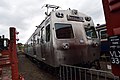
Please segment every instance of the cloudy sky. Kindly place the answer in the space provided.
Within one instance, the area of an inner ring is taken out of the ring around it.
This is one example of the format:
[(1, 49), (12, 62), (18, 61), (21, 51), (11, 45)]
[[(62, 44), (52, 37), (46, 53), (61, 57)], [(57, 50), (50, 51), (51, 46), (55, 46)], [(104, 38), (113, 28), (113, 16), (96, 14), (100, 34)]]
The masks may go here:
[(96, 25), (98, 23), (103, 24), (105, 23), (104, 16), (104, 14), (102, 6), (102, 0), (0, 0), (0, 35), (6, 35), (4, 36), (9, 37), (9, 27), (16, 27), (16, 28), (19, 33), (19, 35), (17, 36), (20, 40), (17, 42), (24, 43), (25, 43), (30, 36), (34, 31), (36, 28), (35, 26), (39, 25), (41, 22), (45, 17), (44, 13), (46, 10), (46, 8), (42, 8), (42, 7), (44, 4), (48, 4), (57, 5), (61, 7), (61, 9), (63, 9), (65, 10), (69, 8), (74, 9), (76, 9), (83, 13), (84, 13), (92, 17)]

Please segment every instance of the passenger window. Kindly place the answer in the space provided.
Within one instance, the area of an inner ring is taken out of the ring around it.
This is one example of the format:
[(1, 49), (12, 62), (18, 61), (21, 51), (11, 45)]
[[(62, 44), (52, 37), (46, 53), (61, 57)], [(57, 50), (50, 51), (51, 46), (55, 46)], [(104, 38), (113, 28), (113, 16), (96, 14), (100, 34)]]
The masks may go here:
[(41, 30), (41, 43), (44, 43), (45, 41), (45, 33), (44, 26)]
[(101, 31), (101, 39), (107, 39), (107, 31)]
[(34, 43), (34, 39), (33, 36), (30, 42), (30, 43), (32, 47)]
[(37, 40), (37, 44), (39, 44), (39, 37)]
[(37, 44), (37, 35), (36, 33), (33, 37), (33, 44)]
[(33, 46), (33, 43), (31, 43), (31, 46)]
[(38, 36), (40, 36), (40, 32), (39, 30)]
[(40, 30), (37, 34), (37, 44), (41, 43), (40, 42)]
[(49, 42), (50, 40), (50, 23), (46, 28), (46, 42)]

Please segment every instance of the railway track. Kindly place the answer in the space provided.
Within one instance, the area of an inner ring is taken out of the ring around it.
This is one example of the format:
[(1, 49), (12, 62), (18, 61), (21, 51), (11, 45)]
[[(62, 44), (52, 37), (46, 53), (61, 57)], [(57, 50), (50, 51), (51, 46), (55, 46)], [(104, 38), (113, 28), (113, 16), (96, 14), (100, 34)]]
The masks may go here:
[[(39, 62), (35, 59), (31, 57), (28, 58), (31, 60), (34, 64), (35, 62), (35, 65), (39, 67), (41, 69), (47, 72), (48, 73), (52, 74), (55, 78), (56, 76), (56, 79), (54, 80), (119, 80), (119, 77), (113, 75), (110, 71), (106, 71), (93, 69), (80, 67), (68, 65), (61, 65), (60, 68), (56, 69), (58, 70), (56, 72), (54, 68), (47, 65)], [(102, 63), (101, 61), (102, 65), (104, 65), (103, 61)]]

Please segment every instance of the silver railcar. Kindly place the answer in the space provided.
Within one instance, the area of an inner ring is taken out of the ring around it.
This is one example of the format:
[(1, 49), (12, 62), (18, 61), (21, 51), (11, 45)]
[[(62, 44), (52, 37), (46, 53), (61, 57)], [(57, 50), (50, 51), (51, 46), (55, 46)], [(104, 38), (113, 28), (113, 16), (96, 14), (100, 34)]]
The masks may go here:
[(68, 9), (70, 10), (62, 10), (52, 11), (42, 22), (37, 28), (30, 38), (28, 40), (25, 45), (25, 53), (29, 56), (47, 64), (53, 67), (59, 67), (61, 63), (62, 64), (77, 65), (79, 64), (82, 65), (90, 65), (95, 61), (99, 59), (100, 55), (99, 40), (95, 30), (94, 25), (92, 18), (84, 14), (79, 12), (76, 10), (72, 10)]

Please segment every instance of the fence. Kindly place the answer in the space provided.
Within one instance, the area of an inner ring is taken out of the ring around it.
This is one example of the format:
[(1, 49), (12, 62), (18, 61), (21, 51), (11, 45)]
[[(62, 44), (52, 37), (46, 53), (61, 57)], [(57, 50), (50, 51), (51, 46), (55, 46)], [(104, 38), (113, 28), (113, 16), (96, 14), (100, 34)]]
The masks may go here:
[(59, 77), (60, 75), (60, 80), (119, 80), (119, 77), (115, 76), (110, 72), (100, 70), (85, 68), (79, 67), (67, 65), (61, 65), (60, 70)]

